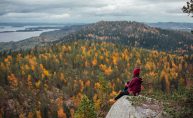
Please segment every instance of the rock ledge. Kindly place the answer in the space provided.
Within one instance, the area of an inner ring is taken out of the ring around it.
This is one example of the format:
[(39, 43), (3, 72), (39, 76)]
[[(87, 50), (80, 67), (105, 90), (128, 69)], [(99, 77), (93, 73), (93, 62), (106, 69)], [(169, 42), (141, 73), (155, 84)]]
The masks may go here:
[(160, 102), (157, 101), (153, 99), (142, 96), (124, 96), (119, 99), (119, 100), (115, 102), (109, 111), (106, 117), (107, 118), (164, 118), (167, 116), (165, 116), (163, 111), (163, 107)]

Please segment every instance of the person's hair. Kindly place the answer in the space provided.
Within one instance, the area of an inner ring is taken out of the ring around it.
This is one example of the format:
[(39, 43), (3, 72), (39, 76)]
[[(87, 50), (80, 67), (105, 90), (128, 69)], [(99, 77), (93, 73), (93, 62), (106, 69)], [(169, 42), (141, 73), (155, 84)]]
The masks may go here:
[(139, 77), (139, 73), (135, 75), (132, 76), (135, 77)]

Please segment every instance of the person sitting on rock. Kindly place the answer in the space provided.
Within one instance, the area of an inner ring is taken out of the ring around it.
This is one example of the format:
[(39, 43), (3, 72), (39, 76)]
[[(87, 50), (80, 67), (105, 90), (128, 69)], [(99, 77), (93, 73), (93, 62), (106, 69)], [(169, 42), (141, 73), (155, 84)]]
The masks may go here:
[(125, 87), (123, 91), (119, 93), (119, 95), (114, 99), (117, 100), (123, 96), (126, 95), (135, 95), (133, 96), (139, 95), (139, 94), (141, 90), (142, 79), (139, 77), (140, 72), (140, 68), (135, 68), (133, 71), (133, 76), (132, 80), (127, 82), (125, 85)]

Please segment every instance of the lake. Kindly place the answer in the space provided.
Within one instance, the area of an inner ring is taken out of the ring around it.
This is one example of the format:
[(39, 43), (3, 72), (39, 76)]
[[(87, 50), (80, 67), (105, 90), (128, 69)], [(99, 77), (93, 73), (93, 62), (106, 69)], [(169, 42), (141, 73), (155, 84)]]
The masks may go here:
[(39, 36), (41, 33), (51, 31), (57, 30), (56, 28), (52, 28), (53, 26), (51, 27), (51, 25), (49, 30), (49, 28), (41, 29), (41, 31), (23, 31), (15, 32), (18, 30), (25, 30), (27, 28), (31, 28), (44, 27), (48, 27), (50, 26), (24, 26), (20, 27), (6, 26), (0, 26), (0, 42), (4, 42), (17, 41), (23, 40), (31, 37)]

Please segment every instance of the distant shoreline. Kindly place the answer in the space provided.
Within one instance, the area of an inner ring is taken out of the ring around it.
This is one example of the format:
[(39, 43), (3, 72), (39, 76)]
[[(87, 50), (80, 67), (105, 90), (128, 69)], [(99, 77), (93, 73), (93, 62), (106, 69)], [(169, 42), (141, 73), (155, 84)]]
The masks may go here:
[(8, 31), (10, 30), (6, 31), (0, 31), (0, 33), (5, 33), (18, 32), (30, 32), (41, 31), (51, 29), (61, 29), (64, 27), (35, 27), (31, 28), (27, 28), (19, 30), (13, 31)]
[(30, 28), (20, 29), (13, 31), (9, 30), (11, 31), (0, 31), (0, 43), (4, 42), (8, 43), (6, 42), (11, 42), (11, 41), (15, 42), (27, 39), (33, 37), (40, 36), (42, 33), (52, 31), (58, 30), (63, 28), (59, 27), (49, 27), (51, 28), (47, 27), (36, 27), (34, 28)]

